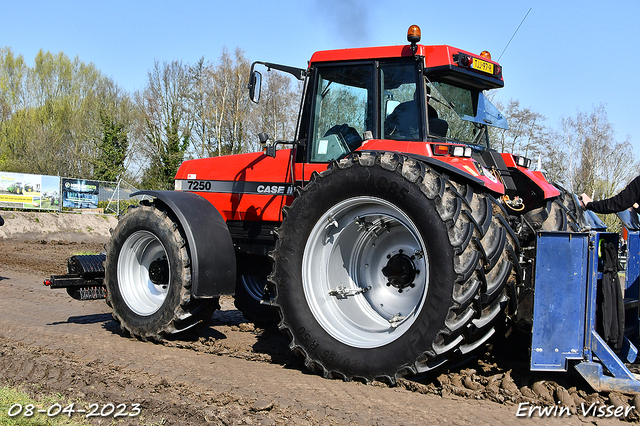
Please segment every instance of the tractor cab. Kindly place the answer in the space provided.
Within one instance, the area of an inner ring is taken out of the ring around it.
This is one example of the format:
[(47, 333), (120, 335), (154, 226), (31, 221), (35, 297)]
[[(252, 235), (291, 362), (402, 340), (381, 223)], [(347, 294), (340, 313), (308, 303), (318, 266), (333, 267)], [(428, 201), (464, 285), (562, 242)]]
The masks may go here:
[[(508, 127), (506, 119), (482, 92), (503, 86), (501, 66), (490, 60), (490, 54), (475, 55), (449, 46), (425, 46), (416, 44), (420, 39), (420, 29), (412, 25), (407, 36), (412, 45), (324, 51), (314, 53), (307, 70), (291, 69), (273, 64), (263, 64), (306, 79), (302, 113), (297, 134), (304, 147), (298, 154), (297, 162), (314, 163), (325, 163), (343, 158), (352, 152), (362, 148), (366, 141), (375, 140), (421, 142), (431, 141), (470, 145), (480, 151), (489, 148), (487, 125), (504, 129)], [(250, 88), (259, 88), (260, 75), (253, 71)], [(257, 100), (253, 89), (251, 98)]]

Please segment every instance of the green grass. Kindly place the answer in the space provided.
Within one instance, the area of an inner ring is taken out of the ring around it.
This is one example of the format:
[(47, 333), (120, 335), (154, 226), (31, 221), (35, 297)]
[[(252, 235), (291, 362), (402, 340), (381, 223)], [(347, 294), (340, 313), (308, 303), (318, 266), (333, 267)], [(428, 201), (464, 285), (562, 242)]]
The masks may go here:
[[(36, 425), (41, 426), (80, 426), (89, 425), (89, 423), (80, 421), (81, 417), (77, 413), (71, 416), (60, 414), (54, 417), (50, 417), (45, 413), (38, 413), (37, 410), (48, 410), (52, 413), (56, 412), (58, 408), (63, 409), (72, 403), (65, 399), (60, 395), (47, 395), (38, 400), (33, 399), (26, 393), (10, 387), (1, 386), (0, 389), (0, 426), (32, 426)], [(30, 407), (33, 412), (31, 416), (24, 415)], [(81, 407), (76, 403), (76, 407)], [(8, 414), (14, 414), (12, 417)]]
[[(93, 419), (99, 419), (99, 424), (105, 425), (120, 425), (123, 421), (127, 424), (135, 423), (141, 426), (160, 426), (166, 424), (164, 419), (154, 422), (147, 422), (143, 413), (133, 417), (126, 415), (134, 412), (133, 405), (125, 407), (118, 405), (114, 409), (113, 405), (108, 409), (112, 411), (109, 415), (100, 414), (100, 410), (105, 408), (105, 404), (88, 403), (77, 399), (71, 400), (58, 393), (45, 395), (40, 393), (35, 399), (27, 393), (14, 387), (0, 386), (0, 426), (92, 426), (85, 418), (89, 412), (93, 413)], [(70, 410), (71, 403), (75, 412), (69, 416), (68, 411), (64, 413), (65, 409)], [(120, 419), (113, 415), (114, 411), (120, 413)], [(25, 415), (28, 409), (33, 415)], [(51, 411), (51, 416), (47, 415), (46, 410)], [(61, 411), (58, 415), (53, 416), (57, 411)], [(79, 410), (88, 410), (85, 412), (76, 412)], [(38, 414), (38, 410), (46, 411)]]

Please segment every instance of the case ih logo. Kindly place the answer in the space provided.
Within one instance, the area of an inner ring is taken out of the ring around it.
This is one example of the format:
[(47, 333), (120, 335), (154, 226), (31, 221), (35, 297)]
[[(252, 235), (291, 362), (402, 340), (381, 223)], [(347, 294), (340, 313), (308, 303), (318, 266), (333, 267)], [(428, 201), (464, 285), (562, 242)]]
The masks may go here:
[(277, 185), (264, 185), (260, 184), (262, 185), (258, 185), (257, 190), (258, 193), (269, 194), (291, 194), (291, 186)]

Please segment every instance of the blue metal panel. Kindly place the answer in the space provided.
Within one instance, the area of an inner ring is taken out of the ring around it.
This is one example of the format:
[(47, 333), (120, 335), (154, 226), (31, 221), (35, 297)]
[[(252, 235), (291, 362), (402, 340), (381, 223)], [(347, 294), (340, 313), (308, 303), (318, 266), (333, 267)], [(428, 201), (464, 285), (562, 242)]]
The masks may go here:
[[(589, 237), (588, 265), (589, 269), (587, 285), (586, 314), (586, 322), (587, 332), (585, 338), (584, 361), (576, 365), (577, 370), (594, 389), (598, 391), (615, 390), (640, 392), (640, 383), (626, 367), (623, 362), (607, 345), (596, 331), (596, 305), (598, 280), (602, 274), (598, 270), (599, 263), (598, 252), (595, 248), (600, 246), (600, 240), (617, 241), (617, 234), (605, 233), (592, 233)], [(634, 345), (626, 338), (620, 355), (630, 362), (635, 359), (638, 352)], [(594, 359), (598, 360), (599, 364), (593, 363)], [(603, 370), (603, 365), (607, 368), (607, 373)]]
[(624, 210), (624, 211), (616, 213), (618, 217), (627, 229), (633, 231), (640, 231), (640, 220), (637, 213), (633, 210)]
[(585, 308), (589, 235), (563, 232), (539, 232), (537, 238), (537, 248), (535, 274), (534, 313), (532, 339), (531, 370), (540, 371), (567, 371), (569, 359), (582, 359), (585, 333)]
[(640, 219), (635, 211), (631, 210), (627, 210), (616, 213), (627, 232), (627, 258), (625, 280), (626, 278), (625, 289), (626, 287), (625, 298), (638, 298), (640, 294), (639, 290), (640, 262)]
[(640, 296), (639, 292), (640, 282), (639, 284), (640, 270), (640, 232), (628, 230), (627, 245), (626, 279), (625, 287), (627, 291), (625, 293), (625, 298), (637, 298)]

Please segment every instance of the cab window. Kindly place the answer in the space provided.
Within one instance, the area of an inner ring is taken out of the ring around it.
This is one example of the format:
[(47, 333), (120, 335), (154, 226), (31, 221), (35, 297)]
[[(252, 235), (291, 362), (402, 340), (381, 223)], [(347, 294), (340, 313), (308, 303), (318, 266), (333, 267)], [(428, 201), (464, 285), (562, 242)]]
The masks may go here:
[(383, 139), (421, 141), (421, 127), (419, 94), (416, 83), (417, 79), (416, 64), (412, 63), (404, 63), (384, 64), (380, 65), (381, 104), (380, 108), (382, 128), (384, 132)]
[(310, 162), (329, 162), (333, 160), (342, 158), (360, 146), (365, 138), (365, 132), (372, 132), (373, 102), (373, 66), (369, 64), (333, 67), (318, 67), (317, 92), (315, 96), (313, 108), (313, 121), (310, 145)]

